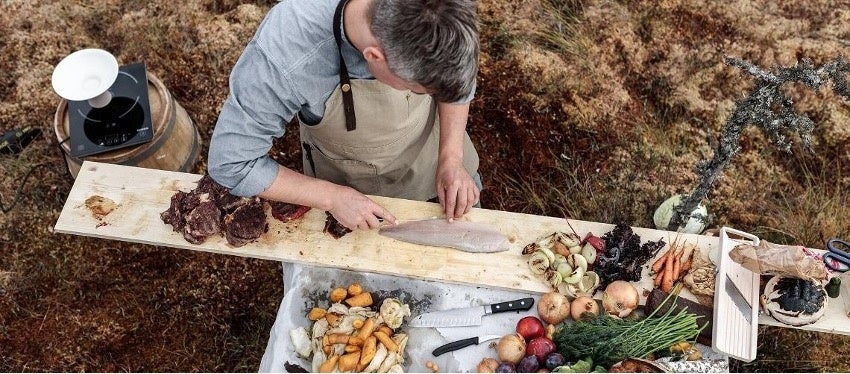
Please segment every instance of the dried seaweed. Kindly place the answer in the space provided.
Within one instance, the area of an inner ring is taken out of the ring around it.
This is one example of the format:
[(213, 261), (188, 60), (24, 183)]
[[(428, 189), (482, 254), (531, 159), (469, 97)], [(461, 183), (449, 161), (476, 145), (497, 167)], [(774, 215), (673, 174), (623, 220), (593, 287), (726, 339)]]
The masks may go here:
[(605, 249), (594, 268), (600, 279), (600, 286), (604, 289), (607, 285), (616, 280), (637, 281), (641, 279), (642, 266), (655, 256), (666, 243), (662, 240), (645, 242), (642, 246), (640, 236), (632, 231), (631, 226), (620, 223), (614, 229), (601, 237), (605, 244)]

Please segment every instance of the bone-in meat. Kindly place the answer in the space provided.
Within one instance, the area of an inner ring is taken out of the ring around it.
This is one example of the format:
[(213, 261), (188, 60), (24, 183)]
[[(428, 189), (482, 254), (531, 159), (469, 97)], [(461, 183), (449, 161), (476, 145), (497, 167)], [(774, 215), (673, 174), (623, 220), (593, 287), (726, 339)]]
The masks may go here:
[[(207, 175), (199, 180), (196, 188), (188, 192), (178, 191), (171, 197), (170, 207), (160, 215), (164, 223), (172, 225), (174, 231), (181, 232), (187, 241), (194, 244), (201, 244), (209, 237), (213, 235), (224, 235), (229, 243), (234, 246), (242, 246), (260, 237), (268, 228), (265, 211), (265, 201), (259, 198), (245, 198), (232, 195), (226, 188), (220, 185)], [(296, 208), (290, 215), (298, 214), (301, 208)], [(298, 218), (294, 216), (289, 220)]]
[(259, 198), (254, 198), (249, 202), (238, 207), (231, 213), (225, 216), (224, 221), (224, 230), (225, 236), (229, 244), (239, 247), (244, 245), (258, 238), (268, 230), (268, 225), (263, 203)]
[(204, 242), (206, 238), (212, 235), (219, 234), (221, 222), (221, 216), (220, 211), (213, 201), (208, 199), (202, 199), (201, 203), (189, 212), (185, 217), (185, 226), (183, 229), (184, 238), (191, 243), (196, 244), (200, 244)]

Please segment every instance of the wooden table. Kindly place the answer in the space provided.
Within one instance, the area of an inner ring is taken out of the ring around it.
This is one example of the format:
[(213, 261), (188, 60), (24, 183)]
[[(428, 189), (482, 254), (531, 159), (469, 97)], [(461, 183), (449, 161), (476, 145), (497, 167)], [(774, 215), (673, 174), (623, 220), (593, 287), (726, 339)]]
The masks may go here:
[[(195, 186), (201, 175), (91, 162), (84, 162), (54, 229), (62, 233), (217, 253), (391, 275), (449, 283), (471, 285), (540, 294), (551, 290), (540, 277), (531, 272), (521, 251), (525, 245), (555, 231), (570, 232), (566, 219), (475, 208), (463, 219), (495, 225), (510, 240), (509, 251), (487, 254), (474, 254), (453, 249), (404, 243), (379, 235), (374, 231), (355, 231), (337, 240), (323, 232), (326, 213), (313, 209), (299, 220), (286, 224), (269, 217), (269, 230), (256, 241), (239, 248), (230, 246), (223, 237), (215, 236), (198, 245), (191, 244), (161, 220), (160, 214), (169, 207), (171, 196), (178, 190), (190, 191)], [(369, 196), (403, 220), (439, 217), (442, 213), (438, 204), (373, 196)], [(850, 323), (843, 308), (850, 298), (847, 291), (838, 299), (831, 299), (828, 313), (818, 323), (800, 328), (810, 330), (850, 334)], [(719, 246), (719, 237), (680, 233), (679, 240), (694, 243), (705, 256)], [(119, 205), (103, 217), (95, 217), (84, 202), (91, 196), (106, 197)], [(599, 236), (613, 229), (614, 225), (570, 219), (570, 224), (582, 238), (589, 231)], [(641, 228), (633, 228), (643, 241), (663, 239), (668, 244), (677, 237), (675, 232)], [(653, 287), (647, 265), (643, 271), (644, 278), (635, 284), (641, 294), (641, 303)], [(763, 315), (759, 323), (785, 326)], [(685, 289), (682, 296), (691, 299), (696, 299)]]

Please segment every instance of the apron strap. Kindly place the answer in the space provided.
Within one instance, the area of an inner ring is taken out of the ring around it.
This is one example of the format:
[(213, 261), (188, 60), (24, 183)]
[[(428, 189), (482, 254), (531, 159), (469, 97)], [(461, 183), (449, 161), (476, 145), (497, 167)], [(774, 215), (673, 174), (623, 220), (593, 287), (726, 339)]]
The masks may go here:
[(334, 37), (338, 48), (340, 64), (340, 87), (342, 94), (344, 111), (347, 131), (352, 131), (356, 129), (356, 119), (354, 110), (354, 106), (349, 75), (341, 50), (342, 45), (341, 28), (341, 20), (344, 7), (349, 0), (340, 0), (334, 15), (333, 27)]

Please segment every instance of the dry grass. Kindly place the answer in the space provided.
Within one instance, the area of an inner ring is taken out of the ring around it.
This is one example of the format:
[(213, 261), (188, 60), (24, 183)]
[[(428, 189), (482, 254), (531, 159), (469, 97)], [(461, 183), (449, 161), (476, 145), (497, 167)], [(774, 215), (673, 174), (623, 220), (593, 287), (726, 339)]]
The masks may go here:
[[(123, 63), (144, 61), (192, 116), (206, 145), (227, 90), (227, 74), (273, 1), (204, 0), (195, 2), (151, 1), (10, 1), (0, 4), (0, 131), (25, 125), (40, 125), (46, 135), (17, 156), (0, 156), (0, 193), (4, 207), (10, 203), (21, 179), (33, 165), (44, 164), (27, 184), (15, 209), (0, 216), (0, 371), (255, 371), (282, 293), (279, 263), (53, 234), (51, 230), (71, 185), (53, 135), (52, 120), (58, 101), (48, 82), (53, 66), (66, 54), (85, 47), (107, 48)], [(671, 193), (686, 192), (696, 184), (692, 168), (698, 160), (710, 157), (719, 126), (752, 82), (721, 62), (724, 54), (742, 57), (762, 66), (786, 65), (805, 55), (819, 64), (844, 52), (850, 38), (849, 4), (799, 1), (665, 1), (480, 0), (482, 56), (477, 99), (473, 103), (469, 130), (482, 155), (483, 203), (489, 208), (649, 227), (653, 209)], [(850, 153), (845, 146), (850, 139), (850, 106), (827, 92), (799, 94), (796, 104), (816, 121), (814, 154), (796, 148), (791, 156), (772, 149), (756, 130), (745, 133), (742, 150), (706, 202), (714, 215), (713, 226), (729, 225), (777, 242), (822, 247), (826, 237), (849, 236)], [(734, 363), (733, 371), (849, 371), (850, 339), (841, 336), (762, 327), (760, 356), (753, 364)], [(295, 131), (279, 141), (275, 156), (284, 164), (299, 168)], [(203, 172), (206, 163), (202, 157), (194, 171)]]

